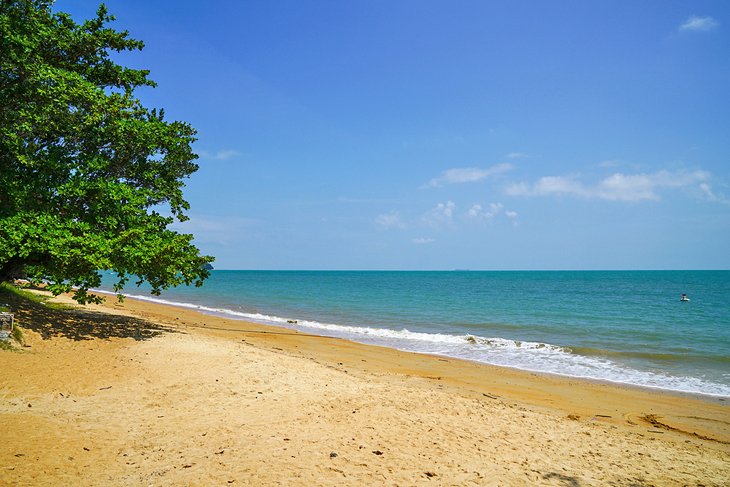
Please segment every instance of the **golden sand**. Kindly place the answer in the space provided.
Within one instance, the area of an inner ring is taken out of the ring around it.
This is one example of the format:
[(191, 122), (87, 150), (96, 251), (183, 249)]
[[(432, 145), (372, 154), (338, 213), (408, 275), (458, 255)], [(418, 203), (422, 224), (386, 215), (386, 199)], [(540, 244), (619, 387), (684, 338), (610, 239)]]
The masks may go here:
[(730, 407), (724, 402), (537, 374), (359, 344), (197, 313), (191, 310), (127, 299), (122, 305), (110, 298), (107, 304), (58, 312), (33, 303), (13, 303), (28, 345), (19, 352), (0, 351), (0, 485), (450, 485), (544, 485), (567, 486), (610, 485), (728, 485), (730, 477)]

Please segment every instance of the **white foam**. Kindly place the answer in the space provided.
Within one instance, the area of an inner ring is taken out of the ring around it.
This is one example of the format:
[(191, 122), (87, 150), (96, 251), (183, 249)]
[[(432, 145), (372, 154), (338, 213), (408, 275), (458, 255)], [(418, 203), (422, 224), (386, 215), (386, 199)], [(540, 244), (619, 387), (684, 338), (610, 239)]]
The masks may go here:
[[(510, 340), (498, 337), (487, 337), (438, 333), (413, 332), (406, 329), (397, 330), (364, 326), (344, 325), (255, 313), (250, 313), (183, 302), (176, 302), (154, 297), (126, 294), (125, 296), (140, 300), (197, 310), (207, 313), (274, 325), (336, 337), (408, 351), (452, 357), (535, 372), (548, 373), (565, 376), (598, 380), (690, 393), (726, 397), (730, 397), (730, 386), (694, 377), (682, 377), (644, 370), (630, 368), (608, 359), (574, 354), (568, 348), (546, 343)], [(93, 291), (106, 294), (117, 294), (102, 290)]]

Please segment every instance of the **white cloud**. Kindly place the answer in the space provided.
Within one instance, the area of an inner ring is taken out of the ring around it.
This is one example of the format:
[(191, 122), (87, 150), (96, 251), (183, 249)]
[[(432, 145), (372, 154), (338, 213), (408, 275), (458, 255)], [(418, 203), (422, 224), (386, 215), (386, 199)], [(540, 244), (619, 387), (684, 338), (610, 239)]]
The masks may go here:
[(473, 204), (464, 215), (467, 220), (478, 221), (489, 221), (501, 215), (506, 216), (516, 224), (515, 219), (519, 216), (517, 212), (510, 210), (506, 210), (503, 204), (498, 202), (497, 203), (491, 202), (486, 208), (479, 204)]
[(535, 191), (539, 194), (564, 193), (583, 195), (587, 196), (585, 188), (572, 177), (554, 177), (548, 176), (540, 179), (535, 186)]
[(527, 157), (527, 154), (522, 152), (512, 152), (508, 154), (507, 153), (506, 158), (511, 159), (515, 159)]
[(405, 228), (405, 225), (401, 219), (399, 213), (395, 211), (390, 212), (379, 215), (375, 218), (375, 223), (379, 226), (385, 229), (396, 228), (401, 229)]
[(592, 193), (599, 198), (610, 200), (630, 201), (649, 200), (655, 200), (659, 199), (655, 191), (656, 188), (663, 186), (661, 182), (651, 175), (644, 174), (630, 175), (625, 175), (621, 173), (616, 173), (599, 182), (596, 191), (589, 191), (589, 197)]
[(721, 203), (726, 205), (730, 205), (730, 200), (725, 195), (721, 193), (714, 193), (711, 187), (708, 183), (701, 183), (699, 186), (700, 191), (704, 198), (710, 201), (715, 202)]
[(414, 238), (412, 241), (413, 244), (420, 245), (429, 244), (434, 242), (436, 241), (432, 238), (426, 238), (423, 237), (419, 238)]
[(497, 164), (485, 169), (479, 168), (454, 168), (446, 170), (438, 177), (434, 178), (421, 188), (429, 188), (440, 187), (446, 184), (457, 184), (475, 182), (488, 178), (495, 175), (509, 171), (514, 167), (510, 164), (506, 163)]
[(476, 218), (481, 214), (483, 213), (483, 209), (481, 205), (477, 204), (474, 204), (467, 212), (467, 216), (471, 218)]
[(447, 203), (439, 203), (434, 210), (437, 213), (444, 216), (446, 219), (451, 220), (453, 216), (453, 211), (455, 207), (455, 203), (452, 201), (447, 201)]
[(440, 203), (426, 214), (423, 218), (425, 222), (433, 226), (439, 226), (442, 224), (453, 224), (453, 216), (456, 205), (453, 201), (448, 201), (445, 203)]
[(220, 150), (214, 153), (203, 150), (196, 151), (198, 155), (201, 159), (216, 160), (222, 161), (227, 160), (239, 154), (239, 152), (235, 150), (229, 149), (224, 150)]
[(710, 16), (706, 16), (702, 17), (700, 16), (692, 15), (683, 23), (679, 27), (679, 31), (708, 31), (713, 29), (720, 24)]
[(588, 196), (588, 190), (572, 176), (548, 176), (540, 178), (536, 183), (531, 185), (523, 182), (514, 184), (506, 188), (506, 193), (513, 196), (544, 196), (556, 194), (568, 194), (576, 196)]
[(490, 203), (488, 208), (484, 208), (479, 204), (475, 204), (467, 211), (466, 216), (471, 219), (478, 219), (489, 220), (493, 218), (500, 213), (501, 213), (504, 207), (503, 207), (502, 203)]
[(651, 174), (624, 175), (618, 172), (601, 181), (598, 186), (598, 197), (609, 200), (636, 201), (647, 199), (652, 200), (660, 199), (656, 190), (668, 188), (677, 188), (692, 187), (708, 180), (710, 174), (704, 171), (676, 172), (661, 171)]
[(507, 194), (515, 196), (539, 196), (566, 195), (589, 199), (601, 199), (615, 201), (630, 201), (659, 200), (658, 190), (666, 189), (691, 188), (706, 183), (710, 175), (705, 171), (698, 170), (690, 172), (682, 171), (675, 172), (661, 171), (649, 174), (632, 174), (615, 173), (592, 185), (587, 185), (578, 180), (577, 176), (553, 176), (543, 177), (533, 184), (520, 183), (509, 186), (506, 190)]

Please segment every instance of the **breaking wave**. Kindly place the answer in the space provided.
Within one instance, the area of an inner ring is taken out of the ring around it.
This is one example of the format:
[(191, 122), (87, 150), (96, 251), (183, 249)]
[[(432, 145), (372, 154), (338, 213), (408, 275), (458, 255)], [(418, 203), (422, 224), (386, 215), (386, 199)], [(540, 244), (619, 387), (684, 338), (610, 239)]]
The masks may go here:
[[(384, 346), (405, 351), (438, 355), (536, 372), (605, 381), (688, 393), (730, 397), (730, 386), (697, 377), (670, 375), (659, 370), (641, 370), (624, 365), (617, 361), (614, 352), (565, 347), (547, 343), (513, 340), (497, 337), (485, 337), (469, 334), (428, 333), (408, 330), (347, 325), (233, 310), (130, 294), (124, 294), (129, 298), (197, 310), (209, 314), (273, 325), (326, 336), (337, 337), (363, 343)], [(104, 290), (94, 290), (99, 293), (115, 294)]]

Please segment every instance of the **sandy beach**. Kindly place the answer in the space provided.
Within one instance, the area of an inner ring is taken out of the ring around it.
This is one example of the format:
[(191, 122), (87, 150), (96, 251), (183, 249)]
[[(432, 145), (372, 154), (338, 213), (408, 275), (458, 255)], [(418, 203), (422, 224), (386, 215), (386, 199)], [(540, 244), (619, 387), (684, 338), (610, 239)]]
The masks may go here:
[(611, 485), (727, 485), (730, 478), (730, 406), (724, 401), (537, 374), (365, 345), (201, 314), (196, 311), (128, 299), (123, 304), (110, 297), (104, 305), (59, 310), (19, 299), (11, 303), (28, 345), (17, 351), (0, 351), (0, 433), (0, 485), (545, 485), (568, 486)]

